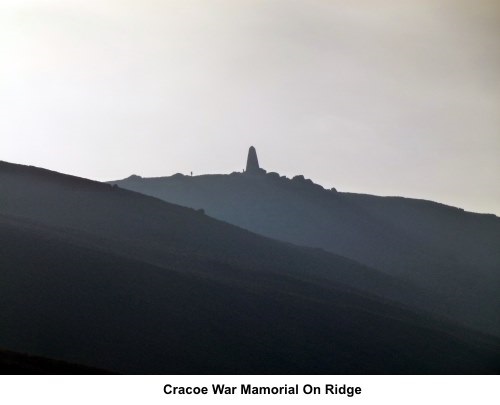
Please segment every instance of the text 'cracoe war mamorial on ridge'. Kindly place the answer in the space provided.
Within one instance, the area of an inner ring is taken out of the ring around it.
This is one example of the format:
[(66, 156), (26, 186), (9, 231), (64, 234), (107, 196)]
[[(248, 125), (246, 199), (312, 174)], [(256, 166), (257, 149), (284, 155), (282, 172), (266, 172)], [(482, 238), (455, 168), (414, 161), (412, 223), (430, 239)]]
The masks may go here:
[(348, 386), (345, 384), (326, 384), (323, 386), (316, 386), (308, 384), (301, 385), (297, 384), (292, 385), (272, 386), (255, 386), (251, 384), (230, 385), (220, 384), (213, 384), (210, 386), (175, 386), (171, 384), (165, 384), (163, 390), (166, 395), (205, 395), (209, 394), (216, 395), (294, 395), (302, 394), (309, 395), (341, 395), (351, 397), (361, 394), (362, 388), (358, 386)]

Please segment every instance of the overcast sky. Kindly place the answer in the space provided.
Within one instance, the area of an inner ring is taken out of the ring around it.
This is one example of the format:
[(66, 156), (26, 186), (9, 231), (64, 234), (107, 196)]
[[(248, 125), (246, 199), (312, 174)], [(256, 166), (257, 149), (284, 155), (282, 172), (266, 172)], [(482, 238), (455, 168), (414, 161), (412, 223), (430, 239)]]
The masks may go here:
[(496, 0), (356, 0), (171, 0), (0, 0), (0, 160), (29, 164), (97, 180), (119, 179), (134, 173), (143, 176), (159, 176), (177, 173), (226, 173), (243, 170), (249, 145), (255, 145), (262, 167), (289, 176), (302, 174), (320, 184), (346, 191), (430, 199), (474, 211), (500, 214), (500, 2)]

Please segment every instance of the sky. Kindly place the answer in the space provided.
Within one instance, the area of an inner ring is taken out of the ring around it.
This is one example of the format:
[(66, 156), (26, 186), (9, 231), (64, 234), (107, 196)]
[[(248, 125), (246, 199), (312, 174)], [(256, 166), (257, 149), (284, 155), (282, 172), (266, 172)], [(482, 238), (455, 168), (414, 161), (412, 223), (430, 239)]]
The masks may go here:
[(136, 174), (146, 177), (170, 175), (179, 172), (187, 174), (226, 173), (243, 170), (249, 145), (256, 146), (262, 168), (291, 177), (299, 173), (328, 188), (351, 192), (412, 197), (437, 201), (476, 212), (500, 213), (500, 3), (496, 0), (354, 0), (0, 0), (0, 160), (37, 166), (96, 180), (113, 180)]

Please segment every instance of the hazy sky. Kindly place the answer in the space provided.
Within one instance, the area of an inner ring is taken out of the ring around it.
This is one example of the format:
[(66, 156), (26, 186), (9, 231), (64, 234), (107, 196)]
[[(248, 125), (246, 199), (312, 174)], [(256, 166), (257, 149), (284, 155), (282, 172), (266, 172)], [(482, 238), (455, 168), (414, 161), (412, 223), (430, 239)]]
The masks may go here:
[(476, 211), (500, 214), (500, 2), (496, 0), (356, 0), (175, 0), (0, 0), (0, 160), (34, 165), (98, 180), (118, 179), (129, 175), (158, 176), (179, 172), (200, 174), (242, 171), (249, 145), (255, 145), (262, 167), (290, 176), (300, 173), (325, 186), (347, 191), (430, 199)]

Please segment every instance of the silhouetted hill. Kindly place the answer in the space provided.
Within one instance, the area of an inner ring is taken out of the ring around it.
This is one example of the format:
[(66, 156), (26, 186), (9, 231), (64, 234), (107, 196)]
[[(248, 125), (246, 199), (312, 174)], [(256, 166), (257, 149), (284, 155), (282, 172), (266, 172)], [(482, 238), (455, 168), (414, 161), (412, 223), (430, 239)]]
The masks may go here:
[(383, 197), (326, 190), (299, 175), (290, 180), (275, 173), (256, 175), (234, 173), (230, 175), (207, 175), (191, 177), (178, 174), (170, 177), (146, 178), (135, 176), (111, 183), (187, 207), (202, 208), (209, 215), (263, 235), (305, 246), (318, 247), (350, 258), (403, 280), (417, 283), (433, 300), (435, 311), (481, 330), (500, 335), (500, 247), (500, 218), (493, 215), (475, 214), (434, 202), (397, 197)]
[(107, 185), (30, 167), (0, 163), (0, 315), (2, 327), (0, 347), (123, 373), (495, 373), (499, 367), (500, 345), (497, 339), (478, 334), (412, 309), (421, 295), (413, 286), (341, 257), (315, 249), (303, 248), (265, 238), (211, 218), (199, 212)]

